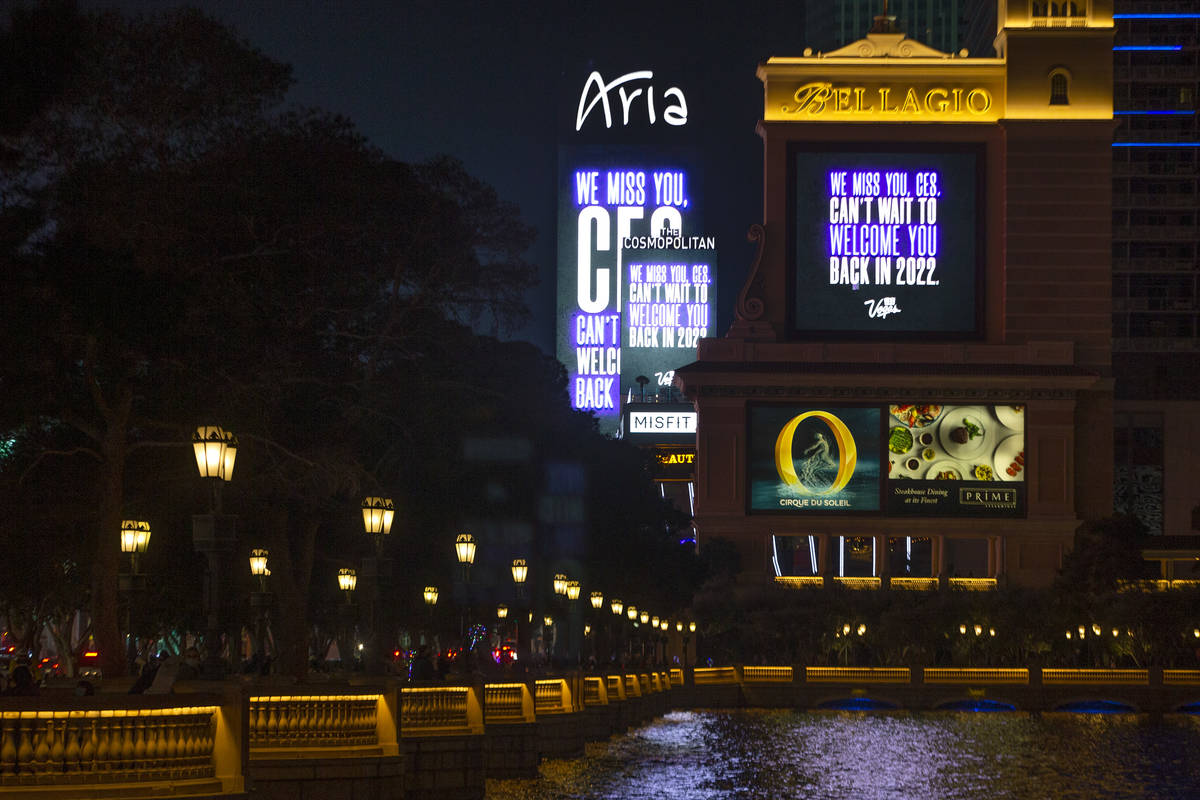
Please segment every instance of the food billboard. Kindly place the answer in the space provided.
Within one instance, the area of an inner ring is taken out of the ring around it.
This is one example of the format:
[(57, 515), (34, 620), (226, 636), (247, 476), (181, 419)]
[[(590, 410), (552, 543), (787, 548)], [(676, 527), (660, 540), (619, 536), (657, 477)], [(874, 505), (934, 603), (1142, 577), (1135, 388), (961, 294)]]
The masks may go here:
[(1019, 517), (1025, 514), (1025, 407), (1021, 405), (965, 405), (897, 402), (886, 406), (840, 405), (753, 405), (749, 408), (747, 445), (748, 503), (750, 513), (883, 512), (890, 516)]

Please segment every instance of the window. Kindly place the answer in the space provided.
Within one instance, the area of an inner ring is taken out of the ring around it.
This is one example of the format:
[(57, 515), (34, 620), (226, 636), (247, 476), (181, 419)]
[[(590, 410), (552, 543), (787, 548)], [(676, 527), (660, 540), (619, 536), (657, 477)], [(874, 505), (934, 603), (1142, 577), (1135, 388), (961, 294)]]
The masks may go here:
[(1050, 94), (1049, 105), (1065, 105), (1069, 104), (1069, 81), (1065, 71), (1057, 70), (1050, 75)]
[(1115, 428), (1114, 435), (1114, 511), (1135, 515), (1151, 534), (1163, 534), (1163, 511), (1164, 447), (1163, 420), (1160, 414), (1118, 414), (1114, 415)]

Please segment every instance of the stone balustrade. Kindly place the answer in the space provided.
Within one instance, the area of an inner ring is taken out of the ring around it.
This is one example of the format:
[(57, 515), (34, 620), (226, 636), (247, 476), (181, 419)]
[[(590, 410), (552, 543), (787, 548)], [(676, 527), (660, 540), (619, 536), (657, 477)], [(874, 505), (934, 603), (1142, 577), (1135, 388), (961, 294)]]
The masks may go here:
[(817, 708), (838, 697), (885, 699), (899, 707), (930, 710), (965, 700), (999, 700), (1017, 708), (1050, 710), (1089, 698), (1118, 700), (1136, 710), (1171, 711), (1196, 707), (1200, 694), (1200, 670), (826, 667), (779, 666), (705, 668), (584, 676), (576, 674), (518, 682), (412, 686), (381, 679), (376, 685), (320, 687), (213, 684), (186, 685), (169, 696), (99, 695), (95, 697), (49, 696), (0, 700), (0, 794), (8, 800), (91, 798), (242, 795), (251, 787), (258, 798), (288, 800), (315, 786), (339, 787), (351, 780), (354, 796), (481, 798), (486, 777), (534, 776), (541, 759), (582, 754), (584, 741), (600, 740), (676, 707), (731, 707), (752, 706)]
[(243, 718), (243, 696), (228, 693), (154, 696), (104, 695), (96, 697), (37, 697), (5, 698), (0, 704), (0, 794), (14, 798), (26, 796), (55, 797), (67, 792), (76, 796), (117, 796), (143, 794), (169, 785), (174, 793), (209, 794), (240, 792), (244, 785), (244, 739), (235, 733)]
[(361, 694), (253, 695), (249, 698), (250, 748), (329, 747), (353, 747), (379, 744), (377, 710), (381, 697), (379, 693)]

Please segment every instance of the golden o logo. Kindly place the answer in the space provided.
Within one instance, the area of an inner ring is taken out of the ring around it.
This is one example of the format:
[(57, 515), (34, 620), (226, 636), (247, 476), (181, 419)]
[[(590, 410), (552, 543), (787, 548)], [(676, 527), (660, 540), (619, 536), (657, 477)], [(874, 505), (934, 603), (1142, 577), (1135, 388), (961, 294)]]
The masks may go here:
[[(826, 411), (815, 410), (802, 413), (794, 417), (781, 429), (775, 444), (775, 461), (778, 474), (783, 481), (807, 494), (829, 494), (843, 490), (855, 471), (857, 460), (856, 443), (848, 427), (836, 416)], [(793, 457), (793, 441), (796, 430), (802, 422), (810, 418), (815, 418), (824, 422), (829, 428), (838, 446), (838, 469), (834, 480), (830, 486), (823, 490), (814, 490), (805, 485), (797, 474)]]

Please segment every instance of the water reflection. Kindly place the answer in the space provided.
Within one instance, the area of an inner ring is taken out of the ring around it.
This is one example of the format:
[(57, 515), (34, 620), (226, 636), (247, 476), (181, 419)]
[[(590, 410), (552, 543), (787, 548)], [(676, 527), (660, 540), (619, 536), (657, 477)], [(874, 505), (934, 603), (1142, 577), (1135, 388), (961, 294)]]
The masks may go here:
[(679, 712), (606, 742), (589, 744), (583, 759), (545, 762), (537, 780), (489, 781), (487, 797), (496, 800), (632, 800), (658, 798), (709, 800), (803, 798), (871, 800), (955, 800), (961, 798), (1154, 800), (1200, 797), (1200, 719), (1186, 714), (1152, 718), (1145, 715), (1038, 714), (801, 712), (760, 710)]

